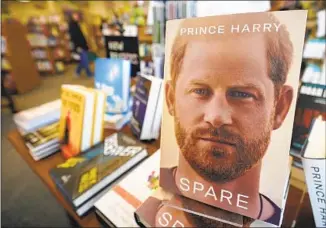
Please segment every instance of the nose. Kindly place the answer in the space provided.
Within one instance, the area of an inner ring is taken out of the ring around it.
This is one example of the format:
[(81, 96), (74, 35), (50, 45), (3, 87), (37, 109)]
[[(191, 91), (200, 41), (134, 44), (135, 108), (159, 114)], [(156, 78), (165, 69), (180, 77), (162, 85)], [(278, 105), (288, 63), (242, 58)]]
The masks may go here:
[(204, 120), (205, 122), (210, 124), (213, 128), (218, 128), (224, 125), (228, 125), (232, 124), (231, 108), (228, 102), (224, 93), (215, 93), (214, 95), (206, 105), (205, 109)]

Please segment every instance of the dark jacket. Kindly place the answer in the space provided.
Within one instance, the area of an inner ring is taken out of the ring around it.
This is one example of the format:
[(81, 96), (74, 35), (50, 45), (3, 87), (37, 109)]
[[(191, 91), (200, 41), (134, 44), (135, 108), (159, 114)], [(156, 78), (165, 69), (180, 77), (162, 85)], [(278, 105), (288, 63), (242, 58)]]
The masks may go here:
[(86, 38), (85, 40), (84, 34), (83, 34), (79, 25), (78, 22), (74, 21), (75, 20), (70, 20), (69, 25), (69, 32), (71, 39), (72, 43), (73, 41), (75, 52), (78, 47), (84, 49), (82, 50), (87, 50), (89, 49), (87, 43)]

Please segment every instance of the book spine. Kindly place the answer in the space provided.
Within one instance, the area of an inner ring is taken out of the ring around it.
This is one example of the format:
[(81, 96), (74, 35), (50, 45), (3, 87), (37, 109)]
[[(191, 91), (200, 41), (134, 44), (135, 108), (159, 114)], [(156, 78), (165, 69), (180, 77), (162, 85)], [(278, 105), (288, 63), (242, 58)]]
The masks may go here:
[(311, 204), (316, 225), (316, 227), (326, 227), (326, 192), (325, 194), (326, 189), (325, 182), (326, 176), (325, 171), (326, 173), (325, 163), (326, 165), (326, 159), (312, 159), (303, 157), (302, 159), (304, 170), (307, 185)]

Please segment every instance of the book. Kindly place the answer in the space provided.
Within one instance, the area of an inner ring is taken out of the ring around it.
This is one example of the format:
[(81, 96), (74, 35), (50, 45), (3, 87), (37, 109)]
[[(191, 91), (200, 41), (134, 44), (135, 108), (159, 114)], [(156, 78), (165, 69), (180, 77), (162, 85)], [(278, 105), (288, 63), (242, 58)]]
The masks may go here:
[(140, 140), (146, 140), (157, 139), (159, 136), (160, 124), (161, 120), (163, 103), (162, 90), (162, 80), (156, 77), (145, 75), (139, 77), (137, 82), (136, 89), (134, 97), (134, 101), (132, 109), (132, 117), (130, 122), (132, 131)]
[(130, 91), (130, 77), (131, 65), (130, 61), (121, 59), (96, 58), (95, 63), (95, 88), (104, 91), (106, 95), (106, 99), (107, 107), (106, 112), (111, 113), (123, 113), (127, 111), (129, 102)]
[(134, 217), (138, 226), (143, 227), (275, 227), (270, 224), (234, 213), (219, 208), (213, 207), (195, 200), (189, 198), (174, 194), (162, 188), (158, 188), (134, 213)]
[(320, 38), (316, 39), (310, 39), (306, 42), (303, 54), (303, 58), (308, 59), (321, 59), (321, 60), (325, 58), (325, 38)]
[(120, 181), (94, 204), (96, 213), (105, 224), (112, 224), (116, 227), (138, 227), (134, 219), (134, 213), (139, 206), (158, 188), (159, 181), (159, 170), (160, 152), (159, 150), (145, 160), (132, 170)]
[(67, 200), (69, 202), (76, 208), (77, 208), (89, 200), (100, 191), (105, 188), (127, 171), (138, 163), (147, 156), (147, 149), (134, 139), (120, 132), (111, 135), (106, 138), (104, 143), (98, 144), (78, 156), (70, 158), (63, 163), (50, 170), (50, 175), (58, 188)]
[(132, 114), (132, 112), (130, 111), (126, 113), (116, 114), (114, 114), (106, 113), (104, 117), (105, 125), (104, 123), (104, 128), (111, 129), (120, 130), (130, 121)]
[(326, 175), (325, 176), (326, 168), (326, 151), (325, 147), (326, 143), (326, 136), (325, 132), (326, 126), (326, 121), (319, 117), (315, 119), (310, 133), (306, 147), (302, 154), (302, 160), (306, 182), (308, 190), (313, 213), (314, 219), (317, 227), (325, 227), (326, 225), (326, 182), (325, 183)]
[[(183, 227), (277, 227), (276, 225), (248, 217), (232, 212), (215, 207), (209, 205), (171, 192), (169, 190), (159, 187), (136, 211), (134, 214), (137, 224), (142, 227), (174, 227), (177, 225)], [(286, 198), (287, 200), (289, 190), (291, 173), (287, 172), (287, 183), (283, 191), (283, 207), (285, 206)], [(290, 156), (290, 161), (288, 164), (289, 169), (292, 164), (292, 160)], [(284, 209), (281, 214), (281, 222), (283, 219)]]
[(103, 133), (105, 101), (105, 96), (103, 92), (81, 86), (73, 85), (62, 85), (61, 90), (61, 98), (62, 104), (60, 121), (59, 136), (62, 147), (62, 151), (65, 158), (68, 158), (76, 155), (86, 150), (100, 142), (103, 141)]
[(58, 121), (60, 117), (61, 100), (57, 98), (57, 100), (52, 101), (32, 108), (24, 110), (15, 114), (14, 113), (13, 119), (18, 129), (22, 134), (37, 130), (39, 128), (48, 124)]
[(34, 160), (38, 160), (42, 158), (46, 155), (47, 156), (54, 152), (59, 150), (60, 146), (59, 145), (59, 122), (55, 122), (35, 130), (37, 131), (27, 133), (22, 136), (24, 140), (25, 145), (28, 147), (30, 153), (34, 159)]
[(287, 186), (289, 175), (289, 155), (301, 66), (307, 11), (303, 10), (288, 11), (236, 14), (174, 20), (167, 21), (165, 54), (164, 99), (161, 134), (160, 186), (174, 194), (181, 195), (208, 205), (278, 226), (281, 224), (284, 201), (284, 192)]
[[(129, 108), (127, 112), (123, 113), (105, 113), (104, 118), (104, 128), (108, 129), (121, 130), (124, 126), (128, 124), (131, 118), (132, 114), (131, 108), (133, 104), (133, 96), (130, 96), (129, 104)], [(131, 88), (130, 91), (131, 94), (133, 94), (133, 88)]]

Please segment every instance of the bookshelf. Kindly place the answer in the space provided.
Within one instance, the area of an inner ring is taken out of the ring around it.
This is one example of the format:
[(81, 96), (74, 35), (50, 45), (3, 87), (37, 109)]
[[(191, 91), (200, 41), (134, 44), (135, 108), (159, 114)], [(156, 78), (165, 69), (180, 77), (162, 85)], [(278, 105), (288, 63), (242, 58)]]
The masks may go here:
[(65, 63), (70, 61), (69, 47), (69, 43), (68, 38), (62, 30), (62, 26), (60, 26), (60, 18), (57, 16), (51, 16), (48, 18), (31, 18), (27, 24), (28, 34), (28, 39), (30, 43), (32, 50), (32, 54), (35, 60), (38, 69), (40, 73), (45, 74), (59, 74), (64, 72), (65, 68)]
[(306, 34), (303, 55), (301, 73), (299, 90), (293, 132), (291, 147), (291, 155), (298, 161), (293, 165), (297, 168), (302, 169), (301, 154), (305, 148), (306, 140), (309, 135), (310, 129), (313, 119), (320, 115), (326, 120), (326, 94), (325, 71), (325, 34), (319, 34), (320, 27), (326, 26), (319, 21), (318, 16), (322, 9), (325, 9), (325, 3), (318, 1), (312, 1), (308, 2), (304, 1), (298, 1), (296, 7), (308, 10), (308, 15), (306, 29)]
[(2, 44), (1, 52), (2, 60), (1, 70), (2, 76), (2, 81), (9, 94), (16, 93), (24, 93), (29, 91), (35, 88), (40, 85), (41, 81), (40, 76), (37, 70), (36, 65), (32, 56), (31, 53), (32, 50), (26, 38), (27, 34), (26, 27), (17, 20), (13, 19), (7, 19), (2, 22), (2, 32), (1, 36)]

